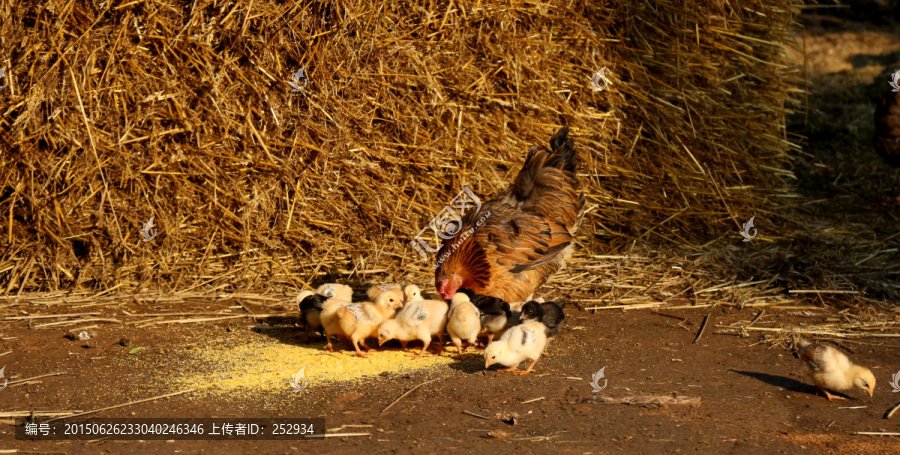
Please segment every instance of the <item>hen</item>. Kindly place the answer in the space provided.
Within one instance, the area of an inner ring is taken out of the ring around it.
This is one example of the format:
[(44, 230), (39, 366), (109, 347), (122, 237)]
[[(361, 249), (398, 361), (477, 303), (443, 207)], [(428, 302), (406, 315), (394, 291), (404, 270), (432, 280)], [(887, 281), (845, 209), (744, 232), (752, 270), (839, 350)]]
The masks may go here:
[(900, 92), (892, 92), (889, 88), (881, 98), (876, 108), (874, 117), (875, 129), (873, 144), (875, 149), (882, 159), (890, 165), (894, 167), (900, 167)]
[(480, 210), (471, 210), (463, 216), (458, 232), (451, 238), (444, 240), (438, 256), (444, 259), (435, 270), (435, 286), (444, 299), (449, 300), (461, 287), (470, 288), (478, 294), (491, 296), (510, 302), (530, 300), (532, 294), (563, 266), (574, 250), (573, 240), (582, 217), (585, 200), (576, 175), (578, 159), (573, 140), (568, 137), (569, 127), (562, 127), (550, 140), (551, 151), (532, 148), (515, 180), (493, 199), (481, 205)]

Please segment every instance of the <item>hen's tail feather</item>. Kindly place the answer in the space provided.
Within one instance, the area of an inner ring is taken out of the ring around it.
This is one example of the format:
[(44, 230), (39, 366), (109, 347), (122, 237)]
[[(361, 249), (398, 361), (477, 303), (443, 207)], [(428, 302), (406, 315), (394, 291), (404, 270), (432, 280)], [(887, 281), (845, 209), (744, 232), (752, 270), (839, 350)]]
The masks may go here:
[(570, 127), (564, 126), (551, 137), (550, 144), (551, 150), (549, 151), (532, 148), (529, 152), (522, 168), (514, 181), (513, 190), (516, 198), (521, 202), (530, 198), (536, 182), (544, 169), (552, 168), (571, 173), (571, 183), (576, 189), (579, 185), (576, 173), (578, 157), (574, 145), (574, 140), (568, 137)]
[(577, 154), (574, 148), (574, 139), (567, 137), (571, 127), (563, 126), (551, 139), (550, 144), (552, 153), (551, 158), (547, 161), (546, 166), (551, 166), (563, 170), (575, 173), (577, 168)]

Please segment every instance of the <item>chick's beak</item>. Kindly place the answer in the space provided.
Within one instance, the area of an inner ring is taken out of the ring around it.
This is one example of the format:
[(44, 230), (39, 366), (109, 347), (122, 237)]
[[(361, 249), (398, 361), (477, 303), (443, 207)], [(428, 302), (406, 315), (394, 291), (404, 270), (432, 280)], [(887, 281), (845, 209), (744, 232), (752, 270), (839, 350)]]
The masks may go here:
[(485, 365), (485, 369), (487, 369), (494, 363), (491, 360), (487, 359), (486, 360)]
[(378, 338), (379, 344), (379, 346), (382, 346), (385, 341), (386, 341), (385, 338), (381, 337)]
[(874, 392), (874, 388), (869, 388), (871, 389), (867, 389), (867, 392), (870, 397), (873, 397)]

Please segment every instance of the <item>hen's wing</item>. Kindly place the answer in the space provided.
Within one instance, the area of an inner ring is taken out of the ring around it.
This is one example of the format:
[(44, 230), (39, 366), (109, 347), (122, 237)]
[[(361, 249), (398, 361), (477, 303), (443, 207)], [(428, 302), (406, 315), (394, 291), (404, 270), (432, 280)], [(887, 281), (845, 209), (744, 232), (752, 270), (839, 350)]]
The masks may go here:
[[(458, 273), (466, 279), (465, 285), (480, 294), (493, 296), (508, 301), (523, 301), (537, 288), (542, 285), (560, 268), (571, 253), (573, 237), (577, 230), (584, 204), (584, 194), (578, 191), (579, 182), (576, 175), (577, 157), (573, 140), (568, 137), (568, 127), (564, 127), (551, 138), (552, 151), (532, 149), (515, 181), (494, 198), (481, 206), (480, 210), (468, 212), (462, 220), (460, 232), (443, 242), (440, 254), (451, 253), (436, 271), (436, 282), (447, 273)], [(483, 219), (483, 224), (476, 226)]]
[(900, 92), (893, 92), (888, 88), (881, 98), (876, 108), (874, 117), (875, 129), (873, 144), (878, 154), (890, 165), (894, 167), (900, 167)]

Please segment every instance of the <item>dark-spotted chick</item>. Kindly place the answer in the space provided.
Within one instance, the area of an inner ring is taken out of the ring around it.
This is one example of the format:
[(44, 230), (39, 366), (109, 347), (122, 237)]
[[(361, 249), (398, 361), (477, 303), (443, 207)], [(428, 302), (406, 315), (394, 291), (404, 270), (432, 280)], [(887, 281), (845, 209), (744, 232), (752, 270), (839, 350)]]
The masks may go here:
[(487, 345), (493, 341), (494, 337), (506, 330), (507, 321), (511, 316), (511, 312), (510, 305), (501, 299), (494, 297), (477, 294), (469, 288), (460, 288), (459, 292), (466, 294), (479, 311), (481, 321), (482, 329), (488, 333)]

